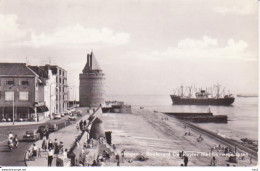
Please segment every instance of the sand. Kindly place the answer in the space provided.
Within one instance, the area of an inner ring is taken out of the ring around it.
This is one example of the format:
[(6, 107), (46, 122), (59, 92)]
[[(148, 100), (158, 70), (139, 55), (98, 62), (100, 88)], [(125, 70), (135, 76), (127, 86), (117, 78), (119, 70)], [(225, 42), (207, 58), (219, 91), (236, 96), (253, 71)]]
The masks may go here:
[[(197, 142), (197, 138), (201, 135), (191, 129), (186, 127), (176, 119), (172, 117), (168, 117), (168, 120), (164, 119), (168, 116), (161, 113), (155, 113), (152, 111), (134, 108), (133, 110), (133, 114), (105, 113), (102, 115), (105, 131), (112, 131), (112, 143), (116, 145), (117, 150), (119, 154), (125, 148), (125, 159), (123, 163), (121, 160), (120, 166), (179, 166), (183, 163), (183, 159), (179, 157), (179, 152), (183, 151), (189, 158), (188, 166), (211, 166), (212, 155), (216, 156), (216, 166), (225, 166), (228, 164), (231, 166), (255, 166), (258, 162), (252, 159), (252, 164), (250, 164), (250, 160), (247, 155), (244, 160), (239, 159), (237, 164), (228, 162), (228, 156), (220, 156), (224, 153), (213, 150), (213, 154), (211, 151), (212, 147), (220, 145), (224, 147), (224, 145), (203, 135), (204, 140), (200, 142)], [(138, 154), (145, 156), (148, 159), (144, 161), (139, 161), (135, 159)], [(105, 165), (110, 166), (114, 166), (117, 164), (113, 161), (109, 162), (105, 162)], [(185, 132), (190, 132), (191, 136), (184, 136)], [(127, 161), (132, 160), (132, 163)]]

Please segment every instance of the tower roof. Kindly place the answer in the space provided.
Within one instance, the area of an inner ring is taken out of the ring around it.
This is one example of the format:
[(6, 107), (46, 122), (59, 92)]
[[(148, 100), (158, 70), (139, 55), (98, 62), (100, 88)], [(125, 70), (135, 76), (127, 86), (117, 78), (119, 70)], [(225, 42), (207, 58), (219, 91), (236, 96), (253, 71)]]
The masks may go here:
[(102, 69), (101, 69), (99, 64), (94, 55), (92, 51), (90, 54), (87, 54), (87, 62), (83, 70), (83, 74), (84, 73), (91, 71), (102, 71)]

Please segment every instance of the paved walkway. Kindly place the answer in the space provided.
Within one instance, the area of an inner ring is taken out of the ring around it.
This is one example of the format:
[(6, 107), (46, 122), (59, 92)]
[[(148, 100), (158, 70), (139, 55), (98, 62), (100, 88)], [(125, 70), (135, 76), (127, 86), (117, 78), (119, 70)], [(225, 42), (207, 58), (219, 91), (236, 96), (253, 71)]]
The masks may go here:
[[(80, 135), (81, 132), (76, 129), (76, 124), (80, 122), (80, 120), (76, 122), (51, 134), (50, 133), (49, 139), (51, 139), (53, 143), (56, 138), (58, 142), (62, 141), (64, 145), (64, 150), (67, 149), (69, 150), (73, 144), (77, 136)], [(47, 166), (47, 152), (45, 152), (42, 148), (41, 150), (41, 155), (40, 157), (36, 157), (35, 160), (31, 161), (26, 161), (27, 166), (31, 167), (32, 166)], [(40, 140), (35, 143), (38, 148), (41, 148), (43, 140)], [(88, 119), (89, 115), (90, 114), (85, 114), (81, 119), (81, 120), (85, 120)], [(56, 164), (56, 158), (54, 157), (52, 164), (54, 167)], [(83, 113), (87, 113), (85, 112), (83, 111)], [(30, 151), (32, 148), (31, 146)]]

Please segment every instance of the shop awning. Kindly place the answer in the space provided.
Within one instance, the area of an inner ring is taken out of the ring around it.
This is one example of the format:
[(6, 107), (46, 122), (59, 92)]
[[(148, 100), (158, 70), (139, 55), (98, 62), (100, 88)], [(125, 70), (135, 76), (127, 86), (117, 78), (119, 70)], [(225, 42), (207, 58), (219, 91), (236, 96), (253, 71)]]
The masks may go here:
[(44, 105), (43, 106), (39, 106), (35, 107), (37, 108), (37, 113), (40, 113), (49, 111), (48, 107)]
[[(24, 107), (16, 107), (14, 108), (14, 112), (18, 114), (22, 114), (35, 113), (35, 107), (26, 107), (22, 106)], [(11, 106), (7, 107), (0, 107), (0, 114), (13, 114), (13, 107), (9, 107)], [(49, 111), (48, 107), (44, 105), (42, 106), (38, 106), (36, 107), (37, 111), (37, 113), (40, 113)]]
[[(34, 111), (35, 110), (31, 107), (14, 107), (14, 113), (20, 114), (24, 114), (33, 113)], [(13, 107), (7, 106), (9, 107), (0, 107), (0, 113), (3, 114), (13, 114)]]

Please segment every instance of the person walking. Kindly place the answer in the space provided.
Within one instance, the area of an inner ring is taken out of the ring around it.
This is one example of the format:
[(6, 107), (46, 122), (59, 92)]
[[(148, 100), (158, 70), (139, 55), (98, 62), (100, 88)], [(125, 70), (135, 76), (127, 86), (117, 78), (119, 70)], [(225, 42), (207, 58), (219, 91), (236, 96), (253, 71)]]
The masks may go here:
[(41, 157), (41, 148), (38, 148), (38, 157)]
[(48, 166), (52, 167), (50, 166), (52, 166), (53, 156), (54, 154), (53, 149), (49, 148), (48, 155)]
[(8, 139), (13, 139), (13, 135), (12, 132), (9, 132), (8, 137)]
[(125, 155), (124, 157), (125, 149), (124, 149), (121, 151), (122, 163), (124, 162), (124, 159)]
[(49, 139), (48, 144), (48, 149), (51, 149), (49, 148), (54, 149), (54, 146), (51, 140), (52, 139)]
[(33, 157), (37, 157), (37, 153), (38, 149), (35, 143), (34, 143), (32, 148), (33, 156)]
[(96, 160), (93, 160), (93, 162), (91, 166), (98, 166)]
[(79, 124), (77, 124), (76, 127), (77, 131), (79, 131)]
[(82, 132), (83, 128), (83, 121), (81, 120), (79, 124), (80, 129)]
[(67, 150), (66, 148), (60, 156), (62, 166), (64, 166), (66, 163), (68, 157), (67, 156)]
[(211, 166), (216, 166), (216, 159), (214, 155), (211, 161)]
[(55, 139), (54, 144), (54, 154), (58, 155), (59, 153), (59, 145), (57, 139)]
[(45, 138), (42, 143), (42, 148), (45, 152), (47, 148), (47, 144)]
[(63, 150), (64, 146), (62, 141), (61, 140), (58, 147), (59, 149), (59, 153), (63, 153), (64, 149)]
[(30, 154), (31, 156), (30, 150), (27, 150), (25, 154), (25, 161), (29, 161), (30, 159)]
[(85, 119), (83, 125), (84, 125), (84, 129), (86, 129), (87, 121)]
[(188, 158), (185, 154), (184, 159), (184, 166), (187, 166), (188, 164)]
[(47, 126), (45, 130), (45, 134), (47, 141), (49, 138), (49, 128)]

